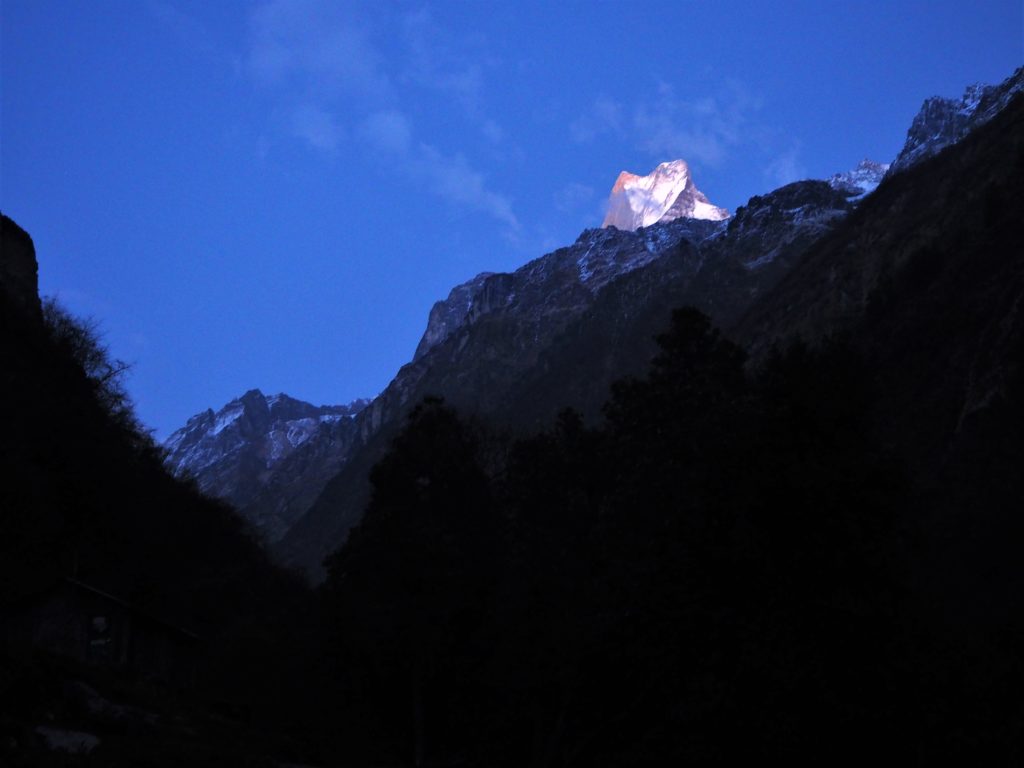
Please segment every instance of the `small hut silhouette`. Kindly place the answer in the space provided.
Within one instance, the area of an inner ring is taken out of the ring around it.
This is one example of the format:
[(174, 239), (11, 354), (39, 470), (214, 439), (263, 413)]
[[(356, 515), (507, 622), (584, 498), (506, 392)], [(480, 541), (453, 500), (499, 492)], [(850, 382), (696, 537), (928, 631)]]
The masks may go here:
[(196, 648), (200, 638), (192, 632), (140, 609), (128, 601), (74, 578), (64, 577), (4, 607), (7, 651), (15, 656), (41, 650), (76, 659), (87, 664), (115, 668), (137, 676), (179, 687), (189, 687), (194, 683)]

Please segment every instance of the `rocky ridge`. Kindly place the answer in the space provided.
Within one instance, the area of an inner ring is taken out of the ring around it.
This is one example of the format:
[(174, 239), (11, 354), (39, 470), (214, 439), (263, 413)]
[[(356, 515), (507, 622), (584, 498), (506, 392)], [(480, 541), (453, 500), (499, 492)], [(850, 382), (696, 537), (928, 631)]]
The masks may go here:
[(865, 158), (853, 169), (847, 172), (835, 174), (827, 181), (832, 188), (845, 193), (854, 198), (860, 198), (874, 191), (883, 180), (890, 167), (889, 163), (879, 163)]
[[(336, 465), (343, 461), (353, 433), (352, 419), (367, 403), (362, 400), (343, 406), (317, 406), (280, 394), (268, 396), (254, 389), (231, 401), (216, 412), (211, 409), (191, 417), (186, 425), (169, 436), (164, 444), (167, 466), (176, 476), (192, 476), (203, 492), (230, 502), (269, 543), (283, 535), (295, 517), (305, 510), (294, 508), (293, 499), (274, 490), (291, 485), (277, 476), (280, 470), (289, 478), (296, 474), (294, 470), (300, 456), (308, 451), (311, 442), (315, 452), (323, 454), (325, 447)], [(320, 488), (309, 488), (311, 477), (303, 478), (304, 494), (315, 497)]]
[(975, 84), (967, 87), (960, 100), (934, 96), (926, 100), (911, 124), (904, 147), (889, 169), (889, 173), (900, 172), (934, 155), (965, 137), (968, 133), (987, 122), (1004, 109), (1013, 97), (1024, 90), (1024, 67), (1020, 67), (1009, 77), (998, 85)]
[[(318, 478), (313, 485), (324, 489), (275, 546), (280, 559), (318, 576), (321, 559), (340, 544), (361, 515), (369, 490), (366, 476), (411, 407), (428, 394), (440, 395), (461, 410), (525, 430), (543, 426), (559, 408), (570, 404), (592, 417), (599, 412), (611, 380), (644, 371), (653, 351), (652, 336), (662, 328), (672, 308), (685, 303), (698, 307), (726, 330), (748, 321), (749, 309), (770, 294), (814, 244), (823, 240), (875, 196), (874, 191), (892, 171), (888, 165), (865, 160), (853, 169), (824, 181), (801, 181), (752, 198), (727, 221), (680, 217), (626, 230), (614, 226), (584, 231), (574, 244), (541, 257), (510, 273), (483, 273), (453, 289), (446, 300), (435, 303), (413, 360), (401, 369), (384, 392), (352, 419), (352, 436), (343, 453), (323, 449), (315, 435), (293, 457), (310, 456), (309, 461), (275, 474), (277, 483), (288, 479), (294, 492), (303, 485), (302, 472)], [(332, 457), (324, 464), (316, 455)]]

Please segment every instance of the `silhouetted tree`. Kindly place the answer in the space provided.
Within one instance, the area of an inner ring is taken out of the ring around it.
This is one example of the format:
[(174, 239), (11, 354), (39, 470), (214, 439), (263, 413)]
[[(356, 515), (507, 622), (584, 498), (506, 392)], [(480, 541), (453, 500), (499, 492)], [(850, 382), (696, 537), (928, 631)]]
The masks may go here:
[(131, 399), (126, 386), (126, 379), (131, 366), (123, 360), (112, 357), (109, 348), (103, 341), (98, 322), (90, 318), (80, 318), (71, 314), (53, 296), (42, 301), (43, 321), (52, 343), (63, 353), (80, 365), (92, 388), (97, 400), (115, 423), (142, 445), (152, 446), (152, 440), (136, 417)]
[(468, 427), (438, 399), (428, 399), (411, 413), (405, 430), (396, 438), (391, 450), (372, 471), (373, 496), (362, 522), (352, 532), (346, 545), (328, 560), (327, 595), (336, 612), (346, 661), (367, 669), (364, 683), (391, 698), (385, 704), (392, 736), (400, 736), (409, 743), (417, 766), (429, 751), (434, 754), (458, 748), (449, 735), (454, 728), (474, 704), (468, 697), (477, 668), (479, 635), (487, 598), (494, 582), (497, 531), (489, 480), (478, 464), (476, 439)]

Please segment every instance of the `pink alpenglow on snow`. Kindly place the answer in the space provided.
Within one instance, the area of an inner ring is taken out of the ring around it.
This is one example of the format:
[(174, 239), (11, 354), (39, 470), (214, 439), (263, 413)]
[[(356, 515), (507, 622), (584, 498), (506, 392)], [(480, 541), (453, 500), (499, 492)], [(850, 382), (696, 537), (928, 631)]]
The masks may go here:
[(607, 214), (602, 226), (632, 231), (659, 222), (665, 222), (682, 217), (717, 221), (729, 218), (730, 214), (727, 210), (714, 205), (708, 199), (694, 184), (687, 163), (681, 159), (659, 164), (648, 176), (639, 176), (626, 171), (621, 172), (613, 187), (609, 198)]

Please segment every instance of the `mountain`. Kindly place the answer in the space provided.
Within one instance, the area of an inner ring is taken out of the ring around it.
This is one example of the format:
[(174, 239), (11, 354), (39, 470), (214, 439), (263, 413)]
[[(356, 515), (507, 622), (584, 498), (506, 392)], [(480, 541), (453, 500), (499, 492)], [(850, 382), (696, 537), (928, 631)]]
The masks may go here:
[(648, 176), (639, 176), (626, 171), (621, 172), (612, 189), (607, 206), (608, 210), (602, 226), (631, 231), (660, 222), (666, 222), (679, 218), (687, 218), (717, 221), (729, 218), (729, 212), (710, 203), (707, 197), (695, 187), (687, 163), (681, 159), (659, 164)]
[(282, 536), (346, 459), (354, 434), (353, 418), (368, 402), (362, 399), (342, 406), (316, 406), (281, 394), (266, 396), (258, 390), (251, 390), (215, 412), (211, 409), (190, 418), (186, 424), (167, 438), (164, 444), (167, 453), (166, 464), (175, 475), (193, 477), (203, 492), (231, 503), (267, 542), (274, 542)]
[[(328, 559), (324, 594), (332, 603), (357, 708), (379, 696), (382, 720), (401, 712), (406, 729), (383, 733), (384, 744), (405, 736), (413, 755), (431, 750), (437, 762), (488, 763), (497, 743), (507, 764), (590, 765), (741, 764), (769, 756), (791, 765), (862, 765), (883, 751), (899, 764), (1013, 764), (1020, 751), (1021, 612), (1024, 476), (1024, 252), (1020, 247), (1024, 183), (1024, 95), (960, 141), (851, 200), (827, 182), (801, 181), (749, 202), (727, 226), (690, 239), (607, 282), (554, 339), (544, 338), (534, 363), (491, 382), (496, 391), (475, 392), (484, 375), (537, 345), (526, 309), (509, 300), (457, 329), (418, 360), (436, 392), (467, 398), (482, 420), (432, 399), (417, 404), (372, 470), (370, 499), (344, 546)], [(654, 361), (614, 387), (598, 423), (565, 412), (525, 437), (494, 432), (495, 420), (514, 430), (534, 402), (577, 397), (640, 346), (650, 307), (661, 331)], [(342, 473), (301, 523), (333, 538), (332, 520), (351, 511), (358, 467)], [(560, 288), (591, 246), (628, 248), (629, 239), (597, 241), (587, 232), (575, 246), (540, 260), (545, 280)], [(664, 301), (686, 302), (732, 297), (715, 330), (704, 313), (684, 307), (658, 319)], [(410, 723), (409, 680), (423, 676), (425, 716)], [(541, 387), (522, 388), (547, 366), (551, 375)], [(630, 235), (639, 240), (669, 222)]]
[[(652, 338), (663, 328), (673, 308), (687, 303), (703, 311), (719, 326), (742, 338), (756, 357), (768, 353), (771, 343), (808, 330), (810, 338), (833, 325), (798, 324), (799, 312), (755, 327), (760, 312), (790, 284), (786, 276), (852, 221), (859, 221), (894, 177), (889, 165), (866, 160), (826, 181), (804, 180), (752, 198), (730, 218), (704, 219), (675, 214), (696, 200), (697, 193), (684, 161), (664, 162), (648, 178), (620, 175), (610, 199), (641, 218), (582, 233), (574, 244), (536, 259), (512, 273), (483, 273), (456, 287), (432, 308), (426, 329), (412, 361), (400, 370), (386, 390), (353, 418), (340, 450), (325, 446), (317, 434), (275, 471), (269, 487), (288, 485), (288, 490), (257, 494), (247, 513), (251, 519), (281, 518), (287, 531), (274, 545), (275, 555), (285, 562), (321, 576), (319, 564), (360, 518), (369, 494), (367, 476), (412, 407), (426, 395), (440, 395), (459, 410), (520, 433), (544, 427), (561, 407), (572, 406), (590, 420), (598, 419), (613, 380), (643, 373), (656, 350)], [(1012, 90), (1019, 72), (979, 101), (979, 115), (989, 113), (988, 101)], [(819, 286), (786, 300), (791, 304), (821, 301), (829, 289)], [(904, 225), (892, 221), (892, 231), (916, 232), (917, 219), (913, 212), (903, 212)], [(913, 128), (901, 157), (910, 158), (916, 141)], [(330, 458), (325, 464), (297, 459), (314, 454)], [(277, 511), (285, 495), (291, 500), (283, 517)], [(318, 469), (312, 484), (303, 479), (312, 466)], [(651, 226), (638, 226), (639, 220), (659, 215)], [(308, 494), (309, 486), (324, 490), (315, 498)]]
[(427, 395), (440, 395), (457, 409), (518, 432), (545, 427), (560, 409), (573, 405), (591, 419), (597, 418), (614, 379), (643, 372), (655, 351), (653, 338), (679, 303), (694, 304), (724, 325), (736, 321), (750, 303), (771, 289), (807, 247), (855, 208), (849, 194), (821, 181), (804, 181), (752, 199), (727, 221), (678, 218), (635, 230), (607, 228), (587, 230), (571, 245), (534, 260), (514, 272), (483, 275), (454, 290), (447, 303), (436, 304), (430, 318), (444, 320), (428, 327), (416, 358), (401, 369), (387, 389), (354, 419), (359, 436), (350, 459), (309, 510), (276, 546), (282, 560), (320, 576), (319, 562), (338, 545), (361, 516), (368, 497), (368, 473), (402, 423), (408, 410)]
[(929, 157), (961, 139), (974, 129), (987, 122), (1004, 109), (1013, 97), (1024, 90), (1024, 67), (1020, 67), (1008, 78), (998, 85), (975, 84), (968, 87), (960, 99), (933, 97), (926, 100), (910, 126), (904, 147), (891, 166), (890, 173), (900, 172)]
[[(1024, 167), (1024, 96), (1018, 95), (997, 115), (988, 120), (955, 145), (890, 177), (834, 232), (816, 242), (770, 294), (752, 306), (731, 331), (756, 360), (767, 357), (774, 344), (797, 337), (813, 343), (829, 335), (850, 334), (877, 365), (878, 386), (888, 393), (890, 402), (884, 420), (894, 432), (893, 440), (904, 445), (906, 460), (933, 479), (981, 420), (986, 423), (997, 409), (1015, 401), (1010, 382), (1020, 379), (1024, 325), (1024, 260), (1020, 246)], [(993, 443), (978, 454), (997, 448)]]

